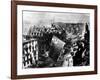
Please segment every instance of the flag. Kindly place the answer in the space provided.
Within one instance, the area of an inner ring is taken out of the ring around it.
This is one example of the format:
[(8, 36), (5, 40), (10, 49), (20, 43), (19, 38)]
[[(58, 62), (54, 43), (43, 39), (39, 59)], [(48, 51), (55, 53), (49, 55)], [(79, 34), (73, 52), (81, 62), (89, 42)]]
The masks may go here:
[(51, 43), (52, 42), (54, 46), (54, 47), (61, 50), (62, 48), (63, 50), (63, 48), (65, 44), (66, 43), (58, 38), (59, 37), (53, 36), (52, 39)]

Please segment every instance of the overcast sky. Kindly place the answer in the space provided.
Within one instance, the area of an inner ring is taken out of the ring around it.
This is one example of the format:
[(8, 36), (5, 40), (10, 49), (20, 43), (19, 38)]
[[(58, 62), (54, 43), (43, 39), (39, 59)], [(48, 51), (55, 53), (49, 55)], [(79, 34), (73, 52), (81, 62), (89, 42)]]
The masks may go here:
[(84, 23), (89, 22), (89, 14), (83, 13), (66, 13), (68, 12), (64, 13), (59, 13), (55, 12), (57, 13), (53, 12), (42, 12), (28, 11), (23, 11), (23, 33), (27, 33), (27, 32), (32, 25), (39, 25), (50, 26), (52, 22), (57, 22), (72, 23)]

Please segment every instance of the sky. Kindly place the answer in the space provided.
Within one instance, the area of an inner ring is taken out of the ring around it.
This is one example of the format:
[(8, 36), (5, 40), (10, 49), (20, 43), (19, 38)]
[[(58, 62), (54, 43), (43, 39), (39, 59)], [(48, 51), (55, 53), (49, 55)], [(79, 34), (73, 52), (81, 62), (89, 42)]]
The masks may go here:
[(39, 12), (35, 11), (23, 11), (22, 15), (23, 13), (23, 34), (26, 34), (31, 26), (35, 25), (41, 27), (41, 26), (45, 26), (50, 27), (52, 22), (56, 22), (71, 23), (84, 23), (89, 22), (89, 14), (87, 13), (71, 13), (65, 12), (67, 13), (63, 12), (65, 13), (57, 12), (44, 12), (40, 11), (42, 12), (37, 11)]

